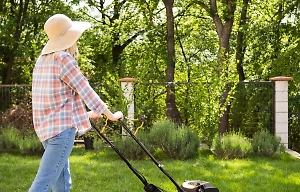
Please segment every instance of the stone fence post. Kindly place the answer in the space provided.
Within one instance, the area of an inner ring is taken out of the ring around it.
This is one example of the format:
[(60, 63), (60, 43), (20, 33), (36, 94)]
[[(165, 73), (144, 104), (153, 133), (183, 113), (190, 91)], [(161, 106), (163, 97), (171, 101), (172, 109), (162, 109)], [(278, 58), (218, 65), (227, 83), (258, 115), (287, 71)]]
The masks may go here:
[[(128, 113), (127, 116), (130, 119), (134, 119), (134, 101), (133, 86), (133, 82), (134, 82), (137, 80), (133, 78), (122, 78), (119, 80), (121, 83), (121, 87), (124, 95), (128, 103), (127, 110)], [(133, 122), (131, 121), (129, 121), (131, 127), (133, 124)], [(123, 134), (123, 129), (122, 132)]]
[(275, 128), (275, 135), (280, 137), (281, 139), (281, 143), (283, 143), (287, 149), (288, 147), (288, 81), (294, 80), (292, 79), (294, 78), (290, 77), (278, 76), (280, 77), (276, 77), (270, 78), (270, 81), (275, 82), (275, 99), (274, 103), (275, 107), (274, 109), (275, 119), (275, 124), (274, 122)]

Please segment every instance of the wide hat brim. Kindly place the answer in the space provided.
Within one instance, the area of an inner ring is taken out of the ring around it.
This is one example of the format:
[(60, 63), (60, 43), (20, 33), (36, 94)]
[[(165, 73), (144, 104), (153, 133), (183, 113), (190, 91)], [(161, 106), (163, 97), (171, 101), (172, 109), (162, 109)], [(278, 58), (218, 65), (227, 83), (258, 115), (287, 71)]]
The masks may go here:
[(66, 50), (67, 49), (74, 45), (84, 31), (91, 27), (91, 25), (89, 22), (73, 21), (72, 22), (72, 26), (63, 34), (62, 35), (51, 38), (50, 38), (42, 50), (42, 55), (58, 51)]

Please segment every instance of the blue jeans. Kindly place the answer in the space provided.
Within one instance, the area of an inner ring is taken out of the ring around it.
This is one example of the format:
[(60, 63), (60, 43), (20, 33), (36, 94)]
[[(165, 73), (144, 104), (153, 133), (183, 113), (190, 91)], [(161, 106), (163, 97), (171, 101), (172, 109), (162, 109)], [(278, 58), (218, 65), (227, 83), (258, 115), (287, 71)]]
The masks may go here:
[(74, 143), (76, 130), (75, 128), (71, 128), (66, 130), (54, 137), (42, 142), (45, 150), (41, 160), (39, 168), (35, 178), (28, 192), (48, 192), (52, 189), (53, 192), (69, 192), (71, 187), (71, 178), (69, 166), (69, 161), (68, 159), (71, 153)]

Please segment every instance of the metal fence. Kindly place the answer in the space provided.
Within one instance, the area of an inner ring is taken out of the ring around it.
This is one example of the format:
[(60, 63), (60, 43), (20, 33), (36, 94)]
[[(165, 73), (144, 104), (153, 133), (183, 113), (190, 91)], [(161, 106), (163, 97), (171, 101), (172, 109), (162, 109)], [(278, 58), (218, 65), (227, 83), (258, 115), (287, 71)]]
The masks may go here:
[[(225, 112), (228, 117), (228, 129), (245, 134), (246, 136), (251, 137), (257, 130), (264, 129), (269, 130), (273, 135), (275, 131), (274, 122), (274, 82), (241, 82), (236, 85), (230, 84), (228, 85), (235, 90), (230, 95), (228, 101), (230, 105), (230, 110)], [(208, 89), (212, 85), (205, 83), (176, 83), (176, 90), (175, 94), (176, 98), (176, 105), (180, 113), (182, 120), (185, 124), (193, 127), (204, 132), (204, 134), (210, 134), (209, 130), (217, 130), (218, 122), (219, 118), (218, 109), (220, 98), (207, 98), (211, 96), (216, 97), (214, 93), (215, 89)], [(139, 83), (134, 86), (135, 99), (136, 113), (146, 113), (151, 122), (159, 117), (165, 115), (165, 88), (170, 85), (167, 83)], [(202, 92), (207, 92), (204, 94), (200, 93)]]
[[(230, 111), (227, 112), (229, 116), (229, 129), (237, 131), (243, 130), (249, 137), (257, 130), (262, 128), (270, 130), (270, 132), (274, 133), (274, 106), (273, 102), (274, 92), (274, 83), (270, 82), (242, 82), (237, 85), (234, 93), (230, 102)], [(145, 89), (144, 94), (144, 98), (137, 97), (140, 101), (135, 101), (136, 107), (136, 111), (140, 114), (157, 114), (164, 115), (165, 88), (166, 84), (164, 83), (156, 84), (146, 83), (144, 84), (139, 84), (135, 86), (135, 91), (141, 89)], [(27, 104), (31, 102), (31, 85), (0, 85), (0, 110), (4, 112), (11, 107), (25, 102)], [(194, 109), (190, 109), (185, 98), (187, 94), (192, 98), (198, 96), (191, 88), (189, 93), (187, 93), (188, 86), (193, 87), (194, 90), (199, 89), (198, 85), (194, 83), (191, 84), (183, 83), (177, 88), (176, 100), (178, 96), (178, 103), (179, 109), (184, 120), (191, 122), (189, 113), (201, 113), (201, 106), (193, 107)], [(150, 106), (143, 106), (147, 101), (151, 101), (146, 104)], [(94, 86), (99, 87), (96, 83)], [(200, 85), (204, 87), (208, 85)]]
[(274, 116), (274, 96), (275, 92), (274, 87), (274, 82), (239, 82), (236, 87), (235, 92), (232, 97), (235, 98), (232, 100), (231, 107), (229, 113), (230, 124), (230, 128), (236, 131), (242, 130), (247, 136), (251, 137), (257, 130), (261, 129), (265, 129), (269, 131), (273, 134), (275, 133)]
[(13, 106), (17, 105), (23, 102), (31, 102), (31, 85), (20, 84), (16, 85), (0, 85), (0, 111), (4, 112), (9, 108)]
[(297, 94), (289, 94), (289, 106), (288, 110), (289, 110), (288, 116), (288, 120), (289, 128), (288, 127), (289, 133), (288, 137), (289, 139), (289, 148), (294, 150), (300, 152), (300, 101), (299, 103), (300, 98), (300, 94), (299, 93)]
[[(235, 91), (230, 97), (230, 111), (227, 111), (229, 118), (229, 130), (239, 131), (243, 130), (246, 135), (250, 136), (257, 130), (262, 128), (267, 129), (272, 133), (274, 133), (274, 82), (242, 82), (236, 85)], [(135, 91), (141, 89), (145, 89), (144, 93), (146, 97), (135, 102), (136, 106), (136, 111), (140, 114), (152, 114), (157, 113), (164, 115), (165, 83), (157, 84), (146, 83), (136, 85)], [(0, 126), (1, 124), (1, 115), (5, 114), (9, 110), (17, 106), (25, 106), (29, 108), (31, 107), (31, 85), (0, 85)], [(300, 152), (300, 94), (289, 94), (289, 148)], [(195, 83), (191, 84), (183, 83), (177, 89), (176, 99), (180, 98), (178, 103), (179, 109), (184, 120), (191, 122), (189, 113), (196, 112), (203, 113), (200, 106), (193, 109), (199, 111), (191, 111), (185, 98), (188, 93), (190, 97), (197, 97), (197, 94), (192, 91), (200, 88)], [(22, 120), (18, 121), (18, 126), (26, 125), (30, 123), (24, 122), (24, 119), (30, 121), (30, 119), (26, 117), (22, 119), (22, 115), (17, 114), (13, 120), (20, 119)], [(102, 88), (106, 90), (104, 85), (100, 84), (96, 84), (92, 86), (100, 93)], [(193, 87), (193, 90), (188, 90), (191, 92), (187, 92), (187, 86)], [(149, 101), (147, 106), (145, 106), (145, 100)], [(207, 122), (205, 126), (209, 126), (209, 122)], [(30, 113), (30, 109), (26, 112)], [(200, 85), (205, 87), (206, 85)]]

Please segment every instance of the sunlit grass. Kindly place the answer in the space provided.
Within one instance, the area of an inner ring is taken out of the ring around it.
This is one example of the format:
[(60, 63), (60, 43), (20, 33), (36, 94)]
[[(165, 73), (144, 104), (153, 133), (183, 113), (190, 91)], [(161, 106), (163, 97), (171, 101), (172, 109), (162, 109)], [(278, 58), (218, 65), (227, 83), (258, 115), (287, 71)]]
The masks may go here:
[[(224, 160), (216, 158), (207, 150), (201, 150), (198, 156), (190, 160), (185, 161), (173, 160), (159, 160), (163, 167), (179, 185), (186, 180), (201, 180), (210, 182), (213, 186), (218, 187), (221, 192), (257, 191), (270, 192), (276, 191), (285, 192), (295, 192), (300, 191), (300, 160), (293, 157), (287, 154), (283, 154), (274, 158), (260, 158), (254, 157), (236, 160)], [(108, 148), (101, 152), (87, 151), (80, 147), (75, 147), (70, 158), (73, 186), (72, 191), (77, 192), (100, 192), (111, 192), (115, 191), (134, 192), (139, 192), (143, 191), (143, 184), (131, 171), (127, 166), (116, 154), (112, 149)], [(19, 191), (27, 191), (36, 173), (40, 160), (40, 156), (25, 156), (18, 153), (0, 153), (0, 191), (10, 192)], [(134, 167), (145, 176), (149, 183), (152, 183), (167, 191), (173, 192), (177, 191), (173, 184), (158, 168), (150, 159), (146, 161), (129, 161)]]

